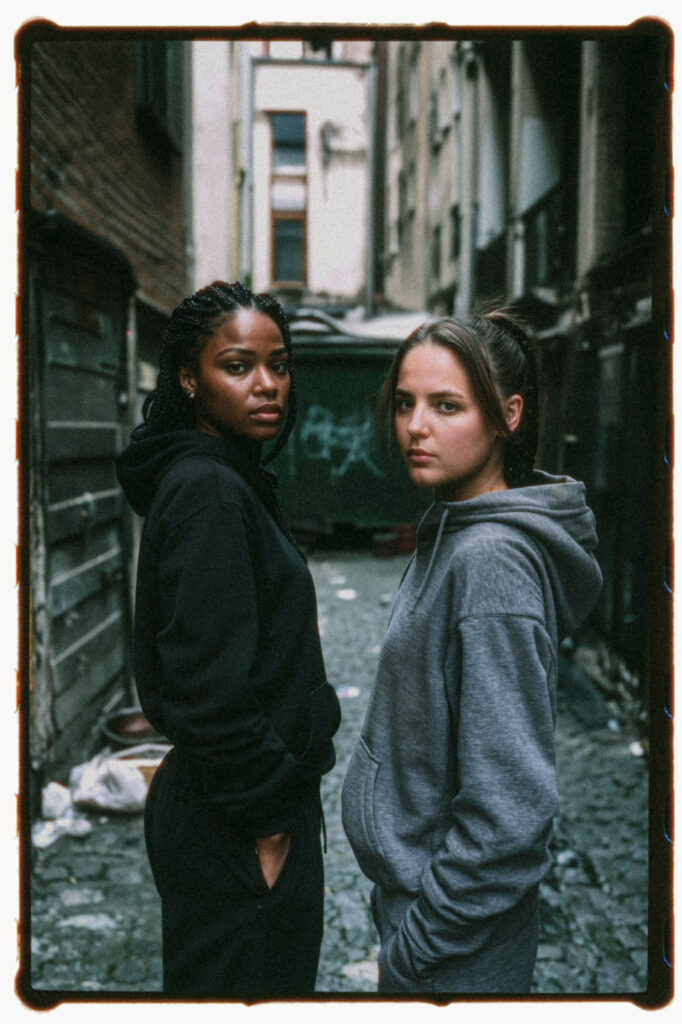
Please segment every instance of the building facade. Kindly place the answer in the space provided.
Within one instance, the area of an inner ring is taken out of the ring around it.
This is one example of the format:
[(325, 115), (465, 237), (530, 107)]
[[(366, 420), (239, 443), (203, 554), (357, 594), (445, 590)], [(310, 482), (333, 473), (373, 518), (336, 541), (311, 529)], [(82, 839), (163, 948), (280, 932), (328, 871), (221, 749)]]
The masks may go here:
[(154, 385), (159, 336), (171, 310), (187, 292), (191, 252), (189, 223), (186, 215), (189, 55), (186, 44), (149, 36), (138, 40), (96, 37), (35, 25), (24, 30), (18, 46), (25, 152), (20, 192), (22, 259), (22, 337), (25, 393), (22, 402), (23, 499), (27, 531), (22, 548), (25, 616), (30, 625), (28, 715), (31, 780), (35, 785), (94, 749), (100, 739), (97, 726), (111, 707), (135, 701), (130, 655), (133, 552), (137, 527), (125, 505), (115, 477), (114, 456), (125, 446), (130, 429), (139, 420), (143, 395)]
[(241, 39), (224, 40), (196, 40), (192, 42), (192, 87), (191, 91), (192, 119), (191, 147), (192, 151), (190, 200), (192, 212), (192, 270), (194, 291), (216, 280), (239, 280), (247, 282), (251, 279), (251, 230), (250, 215), (251, 173), (251, 128), (252, 124), (249, 45)]
[(468, 312), (483, 303), (511, 305), (528, 321), (538, 338), (547, 393), (545, 421), (539, 465), (584, 480), (598, 521), (605, 588), (594, 622), (642, 680), (649, 674), (650, 596), (662, 601), (669, 483), (663, 457), (669, 393), (666, 218), (669, 39), (661, 26), (651, 22), (618, 32), (530, 32), (513, 37), (496, 31), (476, 38), (382, 40), (378, 57), (385, 69), (384, 178), (383, 250), (381, 255), (383, 298), (391, 308), (426, 308), (436, 315)]
[(368, 160), (370, 139), (369, 94), (371, 43), (365, 42), (264, 41), (252, 44), (252, 151), (250, 155), (253, 286), (258, 291), (276, 291), (289, 305), (302, 304), (353, 306), (364, 301), (367, 259), (369, 196)]

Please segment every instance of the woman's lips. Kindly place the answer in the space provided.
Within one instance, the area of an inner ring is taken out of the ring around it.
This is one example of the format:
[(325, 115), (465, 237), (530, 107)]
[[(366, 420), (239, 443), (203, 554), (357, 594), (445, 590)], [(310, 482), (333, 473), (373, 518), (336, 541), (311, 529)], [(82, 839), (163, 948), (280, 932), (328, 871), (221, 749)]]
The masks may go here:
[(260, 422), (267, 423), (274, 423), (280, 421), (282, 414), (282, 410), (278, 405), (270, 404), (258, 408), (251, 413), (250, 416)]
[(409, 449), (407, 452), (407, 457), (410, 463), (414, 465), (424, 465), (431, 461), (435, 456), (431, 453), (421, 449)]

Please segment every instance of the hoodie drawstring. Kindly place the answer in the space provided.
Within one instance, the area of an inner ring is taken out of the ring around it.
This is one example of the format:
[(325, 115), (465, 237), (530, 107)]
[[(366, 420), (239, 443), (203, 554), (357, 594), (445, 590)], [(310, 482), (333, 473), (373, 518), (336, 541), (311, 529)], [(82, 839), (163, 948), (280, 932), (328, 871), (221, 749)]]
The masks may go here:
[(319, 805), (321, 828), (321, 832), (323, 839), (323, 851), (326, 855), (328, 851), (327, 844), (327, 835), (326, 824), (321, 794), (318, 796), (319, 801)]
[(410, 614), (414, 613), (426, 587), (429, 577), (437, 555), (448, 515), (448, 509), (444, 507), (442, 511), (441, 517), (432, 553), (423, 579), (414, 602), (411, 609)]

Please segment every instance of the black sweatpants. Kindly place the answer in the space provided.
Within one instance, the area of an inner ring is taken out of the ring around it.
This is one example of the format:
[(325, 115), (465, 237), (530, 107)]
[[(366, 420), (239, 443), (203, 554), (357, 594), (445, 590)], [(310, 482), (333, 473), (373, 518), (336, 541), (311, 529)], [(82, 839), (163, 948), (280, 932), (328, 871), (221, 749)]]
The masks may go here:
[(179, 997), (211, 996), (215, 998), (302, 997), (314, 992), (323, 928), (323, 870), (320, 837), (320, 806), (318, 794), (310, 795), (297, 811), (292, 827), (289, 853), (273, 889), (269, 889), (262, 876), (253, 838), (241, 837), (209, 821), (175, 752), (171, 752), (153, 778), (145, 813), (145, 833), (149, 858), (162, 905), (164, 993)]

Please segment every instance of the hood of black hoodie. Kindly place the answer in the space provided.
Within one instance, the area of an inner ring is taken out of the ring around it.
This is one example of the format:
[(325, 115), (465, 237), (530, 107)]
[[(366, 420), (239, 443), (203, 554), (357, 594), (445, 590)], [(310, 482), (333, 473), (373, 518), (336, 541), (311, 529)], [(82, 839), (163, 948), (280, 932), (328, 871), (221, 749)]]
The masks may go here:
[(259, 465), (261, 444), (242, 439), (215, 437), (193, 429), (179, 430), (151, 435), (142, 424), (133, 431), (130, 445), (117, 457), (116, 464), (117, 477), (127, 500), (135, 512), (145, 517), (150, 509), (161, 478), (167, 469), (179, 459), (192, 455), (206, 455), (230, 465), (254, 485), (259, 492), (263, 491), (263, 484), (267, 479), (271, 490), (276, 478), (273, 472)]

